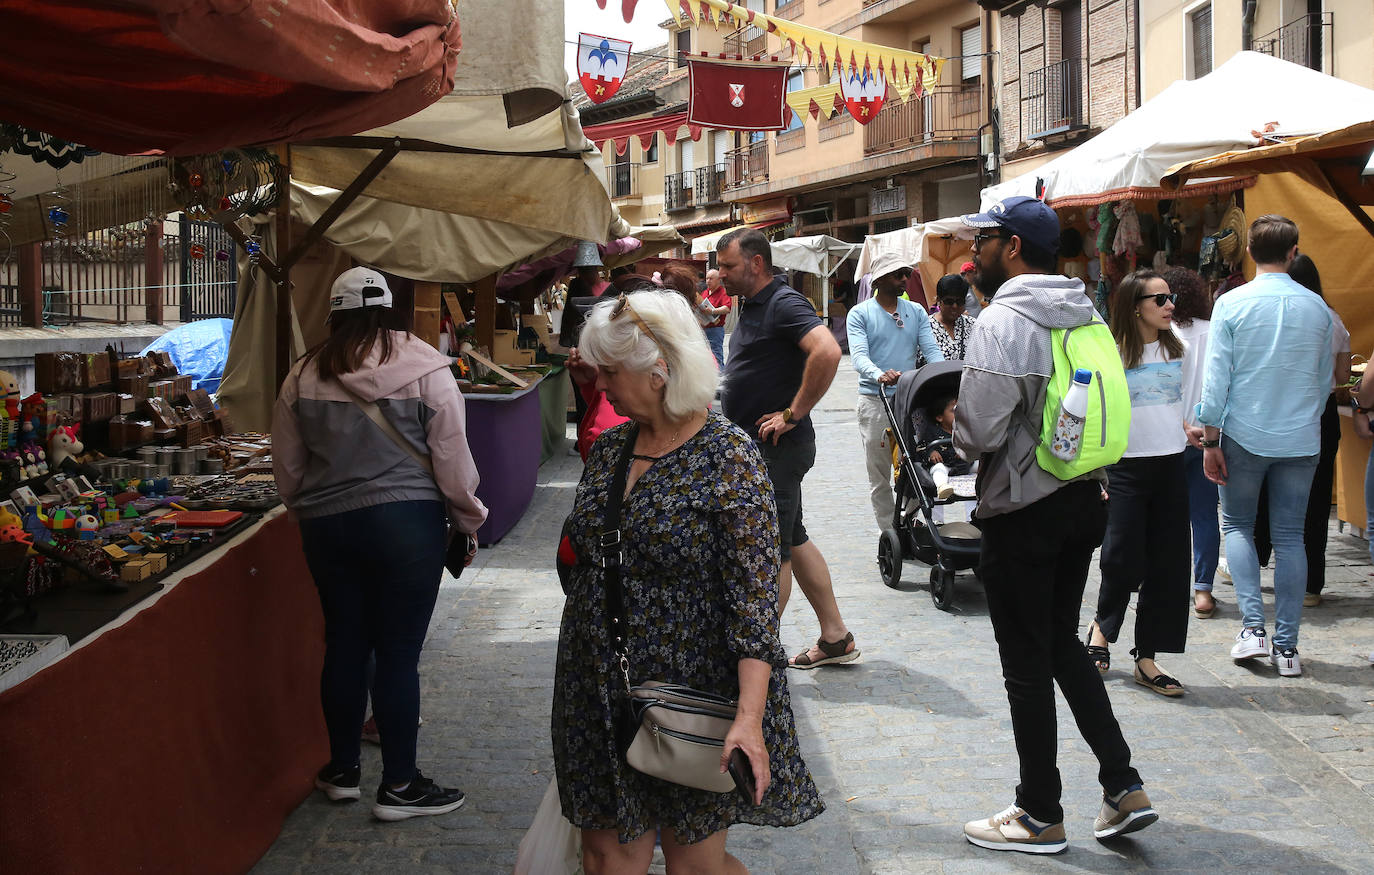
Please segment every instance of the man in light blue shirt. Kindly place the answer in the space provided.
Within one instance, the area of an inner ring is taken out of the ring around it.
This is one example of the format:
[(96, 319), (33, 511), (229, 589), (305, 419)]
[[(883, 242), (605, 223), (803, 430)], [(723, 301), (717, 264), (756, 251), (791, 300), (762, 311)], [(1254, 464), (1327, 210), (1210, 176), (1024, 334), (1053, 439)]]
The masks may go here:
[(878, 393), (885, 390), (890, 396), (901, 373), (926, 362), (943, 361), (943, 356), (935, 339), (924, 306), (898, 297), (904, 289), (902, 274), (909, 267), (895, 254), (885, 253), (874, 260), (871, 272), (874, 297), (857, 305), (846, 317), (851, 363), (860, 376), (857, 413), (869, 480), (871, 501), (880, 532), (894, 526), (895, 502), (891, 485), (892, 448), (885, 435), (889, 424)]
[[(1320, 449), (1320, 416), (1330, 390), (1332, 318), (1324, 301), (1290, 278), (1286, 270), (1297, 254), (1298, 226), (1283, 216), (1265, 215), (1250, 226), (1248, 250), (1257, 267), (1255, 279), (1219, 298), (1212, 312), (1201, 400), (1194, 411), (1203, 427), (1204, 470), (1208, 478), (1219, 484), (1227, 557), (1243, 622), (1231, 652), (1232, 659), (1269, 658), (1284, 677), (1302, 674), (1297, 645), (1307, 575), (1303, 531), (1307, 501)], [(1266, 634), (1254, 530), (1259, 491), (1268, 478), (1271, 538), (1275, 557), (1275, 634), (1271, 647)]]

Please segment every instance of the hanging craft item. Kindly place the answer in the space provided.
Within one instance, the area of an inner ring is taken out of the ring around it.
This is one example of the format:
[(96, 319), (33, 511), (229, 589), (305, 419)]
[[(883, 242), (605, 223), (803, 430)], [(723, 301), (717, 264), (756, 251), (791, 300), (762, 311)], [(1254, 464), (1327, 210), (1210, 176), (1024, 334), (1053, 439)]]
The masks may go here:
[(577, 61), (579, 80), (588, 98), (595, 104), (600, 104), (612, 98), (618, 91), (625, 77), (630, 55), (631, 42), (580, 32)]
[(5, 123), (0, 125), (0, 138), (10, 143), (8, 148), (17, 154), (31, 157), (34, 161), (45, 163), (54, 168), (60, 170), (73, 163), (81, 163), (87, 157), (100, 154), (97, 150), (63, 140), (54, 136), (19, 125)]
[(273, 207), (278, 197), (277, 183), (278, 163), (274, 154), (262, 149), (235, 149), (213, 154), (171, 159), (168, 165), (169, 188), (175, 202), (193, 219), (210, 219), (217, 213), (230, 213), (232, 218), (258, 214)]
[(851, 69), (848, 74), (842, 74), (840, 78), (842, 92), (850, 115), (862, 125), (866, 125), (876, 117), (883, 105), (887, 95), (887, 81), (882, 72), (865, 69)]
[(883, 75), (902, 101), (908, 100), (912, 94), (919, 96), (937, 84), (945, 59), (854, 39), (763, 14), (726, 0), (664, 0), (675, 24), (699, 26), (707, 24), (740, 27), (751, 25), (776, 37), (797, 63), (808, 66), (818, 64), (823, 73), (837, 67), (843, 76), (855, 69), (869, 69)]
[(787, 125), (787, 107), (785, 102), (787, 66), (734, 64), (692, 59), (689, 63), (689, 90), (688, 123), (716, 129), (747, 131), (782, 130)]

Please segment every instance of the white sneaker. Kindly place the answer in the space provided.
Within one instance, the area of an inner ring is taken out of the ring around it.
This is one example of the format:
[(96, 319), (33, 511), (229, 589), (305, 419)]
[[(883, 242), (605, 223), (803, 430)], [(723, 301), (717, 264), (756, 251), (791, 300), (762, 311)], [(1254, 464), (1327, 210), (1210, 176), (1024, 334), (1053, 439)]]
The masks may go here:
[(1216, 574), (1225, 584), (1233, 584), (1232, 576), (1229, 571), (1229, 565), (1226, 559), (1219, 559)]
[(1269, 656), (1270, 648), (1266, 634), (1263, 629), (1253, 629), (1246, 627), (1241, 630), (1236, 637), (1236, 642), (1230, 652), (1231, 657), (1234, 661)]
[(1281, 676), (1288, 677), (1297, 677), (1302, 675), (1301, 662), (1296, 648), (1281, 649), (1275, 648), (1271, 655), (1271, 660)]

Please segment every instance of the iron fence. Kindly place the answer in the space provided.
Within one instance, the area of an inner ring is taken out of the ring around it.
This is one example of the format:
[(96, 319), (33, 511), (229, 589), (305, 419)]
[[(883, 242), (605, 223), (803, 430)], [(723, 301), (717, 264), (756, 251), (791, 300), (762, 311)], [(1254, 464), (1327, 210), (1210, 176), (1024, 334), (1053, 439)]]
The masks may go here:
[(1254, 51), (1266, 54), (1325, 73), (1325, 46), (1330, 43), (1333, 24), (1333, 12), (1313, 13), (1302, 16), (1254, 40)]
[(1021, 106), (1022, 112), (1021, 129), (1024, 133), (1022, 139), (1028, 141), (1084, 127), (1082, 61), (1074, 57), (1028, 73)]
[(183, 214), (179, 217), (177, 237), (169, 239), (163, 251), (170, 257), (169, 272), (174, 268), (179, 290), (179, 317), (182, 323), (211, 318), (233, 318), (238, 274), (235, 244), (224, 228), (214, 222), (192, 220)]
[(640, 195), (639, 171), (641, 167), (641, 163), (616, 163), (606, 167), (608, 185), (612, 198), (622, 198)]
[(670, 211), (689, 209), (695, 205), (695, 188), (696, 171), (689, 170), (674, 174), (665, 177), (665, 210)]
[(769, 176), (769, 155), (767, 140), (760, 140), (727, 152), (726, 157), (727, 178), (725, 183), (729, 187), (737, 187), (767, 180)]
[(864, 145), (866, 154), (884, 153), (932, 142), (975, 138), (986, 117), (981, 85), (976, 85), (940, 86), (925, 93), (922, 97), (884, 105), (881, 110), (864, 128)]

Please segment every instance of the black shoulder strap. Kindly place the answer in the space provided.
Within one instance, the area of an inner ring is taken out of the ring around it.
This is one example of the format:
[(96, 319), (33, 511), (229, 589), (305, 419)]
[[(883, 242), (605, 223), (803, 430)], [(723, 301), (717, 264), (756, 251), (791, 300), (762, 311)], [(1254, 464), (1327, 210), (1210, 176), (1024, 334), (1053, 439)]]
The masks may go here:
[(598, 538), (602, 554), (603, 581), (608, 633), (614, 652), (618, 655), (621, 669), (625, 676), (627, 690), (629, 685), (625, 635), (628, 623), (620, 567), (622, 556), (622, 534), (620, 526), (621, 512), (629, 467), (631, 463), (638, 432), (638, 424), (632, 422), (609, 488), (603, 528)]

